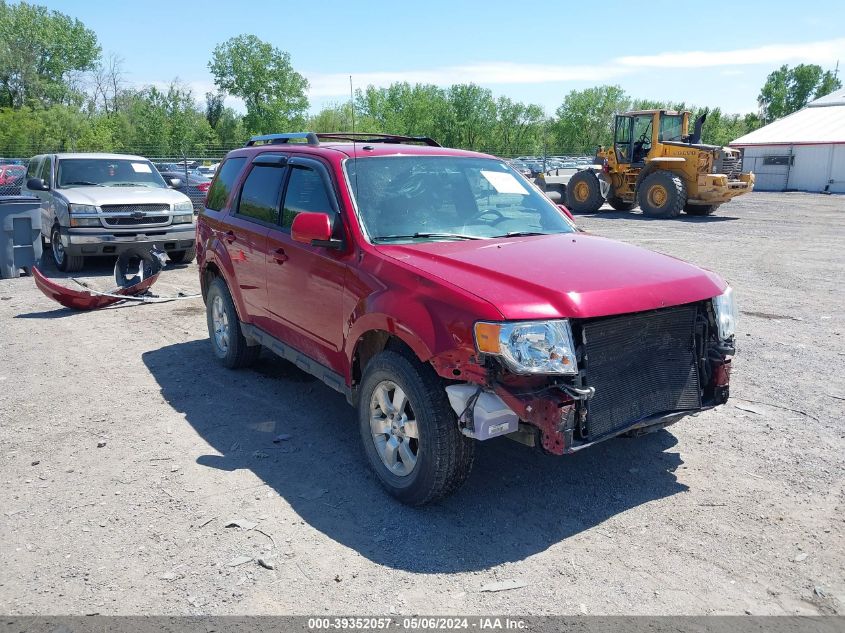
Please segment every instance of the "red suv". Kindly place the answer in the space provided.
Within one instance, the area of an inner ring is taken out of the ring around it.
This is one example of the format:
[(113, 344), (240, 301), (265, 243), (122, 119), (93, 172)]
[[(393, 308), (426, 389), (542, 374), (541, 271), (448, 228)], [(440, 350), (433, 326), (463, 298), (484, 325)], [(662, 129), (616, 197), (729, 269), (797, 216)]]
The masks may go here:
[(685, 416), (727, 401), (736, 312), (731, 290), (719, 276), (670, 257), (578, 231), (565, 208), (556, 206), (508, 163), (488, 155), (444, 148), (427, 138), (382, 135), (295, 133), (253, 137), (244, 148), (230, 152), (218, 170), (197, 225), (197, 249), (210, 338), (215, 356), (227, 367), (244, 367), (256, 359), (262, 346), (297, 365), (345, 395), (357, 411), (365, 453), (383, 485), (401, 501), (419, 506), (453, 492), (468, 478), (476, 441), (505, 436), (555, 454), (571, 453), (608, 438), (660, 429)]

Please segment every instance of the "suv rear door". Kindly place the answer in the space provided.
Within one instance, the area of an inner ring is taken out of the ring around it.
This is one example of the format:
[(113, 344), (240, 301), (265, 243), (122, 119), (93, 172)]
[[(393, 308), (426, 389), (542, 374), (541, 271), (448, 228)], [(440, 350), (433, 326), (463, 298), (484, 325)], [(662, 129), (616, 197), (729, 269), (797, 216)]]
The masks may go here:
[(339, 352), (343, 343), (342, 300), (346, 265), (344, 255), (335, 250), (296, 242), (291, 238), (291, 226), (296, 215), (304, 211), (328, 213), (332, 217), (336, 230), (340, 230), (339, 208), (329, 172), (322, 162), (305, 157), (293, 157), (288, 162), (288, 174), (280, 223), (269, 231), (267, 238), (267, 272), (268, 310), (273, 323), (270, 333), (321, 363), (343, 374)]
[(267, 235), (271, 227), (277, 226), (282, 187), (286, 170), (279, 165), (257, 164), (253, 162), (241, 186), (239, 194), (232, 204), (232, 209), (221, 235), (224, 242), (235, 272), (235, 278), (251, 322), (267, 330), (267, 291), (265, 263), (265, 254), (267, 250)]

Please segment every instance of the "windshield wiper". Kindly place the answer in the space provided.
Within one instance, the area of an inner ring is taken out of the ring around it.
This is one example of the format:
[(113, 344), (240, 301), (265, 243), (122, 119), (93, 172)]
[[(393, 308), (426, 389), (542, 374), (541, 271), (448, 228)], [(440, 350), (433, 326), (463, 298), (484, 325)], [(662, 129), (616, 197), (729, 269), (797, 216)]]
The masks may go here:
[(117, 183), (112, 183), (108, 186), (119, 187), (146, 187), (149, 185), (139, 183), (125, 182), (121, 182)]
[(372, 240), (390, 240), (407, 239), (430, 238), (448, 238), (468, 240), (473, 240), (484, 239), (484, 238), (477, 236), (456, 233), (440, 232), (416, 232), (418, 233), (403, 235), (399, 234), (393, 235), (375, 236)]
[(99, 183), (87, 181), (73, 181), (71, 182), (65, 182), (62, 186), (72, 185), (87, 186), (103, 186)]
[(541, 232), (535, 231), (512, 231), (503, 235), (499, 235), (494, 237), (496, 238), (517, 237), (528, 236), (549, 235), (550, 233)]

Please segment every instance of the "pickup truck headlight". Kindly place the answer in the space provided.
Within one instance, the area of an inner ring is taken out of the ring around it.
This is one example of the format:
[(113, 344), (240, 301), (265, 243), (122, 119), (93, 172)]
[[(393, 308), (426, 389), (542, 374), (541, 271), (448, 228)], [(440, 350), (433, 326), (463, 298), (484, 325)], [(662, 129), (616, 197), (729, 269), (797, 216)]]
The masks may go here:
[(98, 213), (98, 209), (95, 205), (75, 204), (69, 204), (68, 209), (69, 213), (74, 214)]
[(186, 214), (174, 215), (172, 219), (172, 224), (185, 224), (192, 223), (194, 219), (193, 213), (189, 213), (191, 214)]
[(718, 332), (720, 340), (728, 340), (734, 336), (738, 317), (738, 312), (736, 303), (734, 299), (732, 288), (729, 286), (722, 295), (713, 298), (712, 301), (718, 328)]
[(185, 200), (187, 201), (179, 202), (174, 204), (173, 209), (174, 213), (189, 213), (193, 214), (193, 203), (189, 200)]
[(559, 320), (500, 323), (480, 322), (475, 324), (474, 331), (476, 346), (479, 352), (499, 356), (510, 370), (518, 374), (546, 374), (573, 375), (577, 373), (577, 362), (570, 324), (567, 319)]

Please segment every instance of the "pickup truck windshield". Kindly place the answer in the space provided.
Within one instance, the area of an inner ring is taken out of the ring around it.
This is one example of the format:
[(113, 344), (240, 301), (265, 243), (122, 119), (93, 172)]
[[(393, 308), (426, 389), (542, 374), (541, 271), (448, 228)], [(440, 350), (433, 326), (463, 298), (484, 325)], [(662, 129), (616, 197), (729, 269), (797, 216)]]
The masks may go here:
[(404, 243), (420, 241), (498, 238), (571, 232), (575, 230), (557, 207), (502, 161), (482, 158), (446, 156), (390, 156), (349, 159), (345, 164), (349, 187), (356, 200), (360, 220), (371, 241), (378, 243)]
[(89, 186), (118, 187), (116, 186), (166, 188), (164, 180), (150, 162), (141, 160), (102, 158), (68, 158), (59, 160), (57, 179), (57, 187), (66, 188)]

